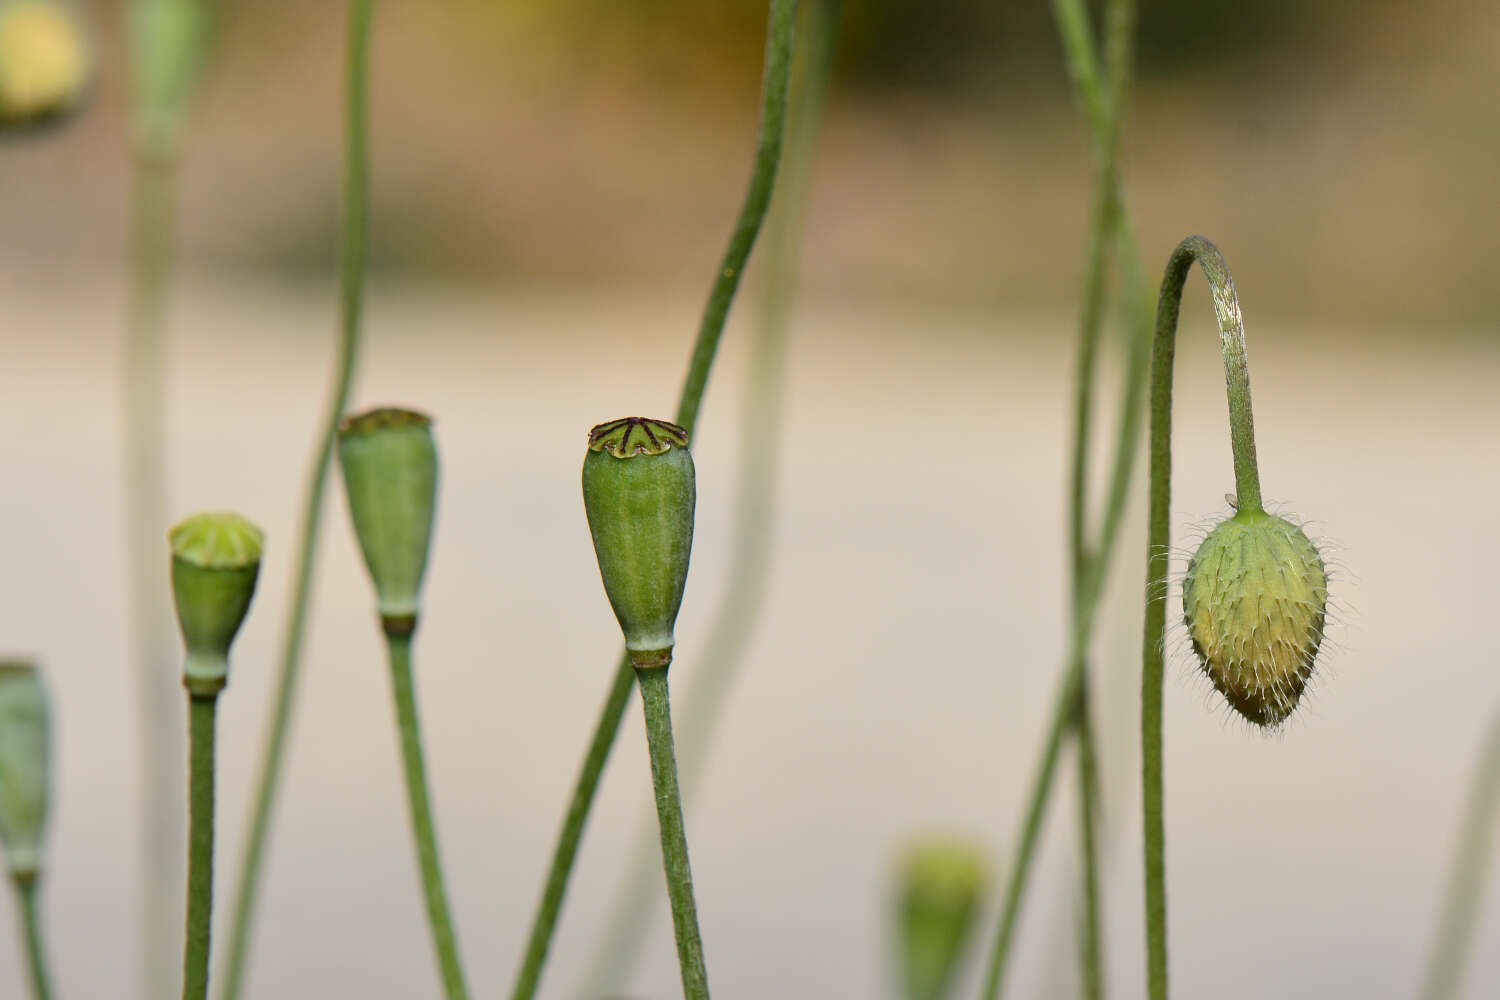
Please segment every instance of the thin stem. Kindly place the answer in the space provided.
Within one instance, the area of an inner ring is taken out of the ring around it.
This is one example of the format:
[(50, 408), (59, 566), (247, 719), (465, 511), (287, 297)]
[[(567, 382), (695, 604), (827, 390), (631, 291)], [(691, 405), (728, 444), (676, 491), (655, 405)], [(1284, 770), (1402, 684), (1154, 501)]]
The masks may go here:
[(437, 960), (447, 997), (451, 1000), (467, 1000), (468, 993), (463, 974), (441, 867), (429, 794), (413, 683), (410, 636), (387, 635), (387, 643), (408, 803), (427, 913)]
[[(756, 327), (741, 421), (730, 580), (705, 640), (704, 666), (679, 700), (678, 735), (683, 751), (682, 782), (686, 806), (690, 811), (710, 741), (764, 603), (770, 558), (790, 307), (794, 296), (810, 169), (833, 65), (841, 3), (837, 0), (817, 0), (803, 7), (787, 128), (788, 132), (779, 187), (767, 223)], [(597, 998), (620, 986), (628, 977), (656, 911), (654, 890), (658, 834), (654, 819), (643, 823), (625, 868), (625, 879), (610, 908), (610, 916), (584, 977), (580, 998)]]
[(746, 264), (766, 214), (776, 178), (784, 137), (797, 0), (771, 0), (762, 89), (760, 130), (751, 178), (741, 210), (713, 283), (695, 343), (675, 420), (691, 433), (695, 427), (706, 386), (726, 320)]
[(25, 943), (29, 974), (34, 1000), (50, 1000), (52, 993), (45, 955), (41, 922), (38, 910), (38, 877), (33, 873), (13, 875), (25, 936)]
[(512, 994), (513, 1000), (534, 997), (566, 891), (567, 885), (602, 772), (623, 717), (636, 678), (627, 653), (622, 653), (610, 690), (601, 711), (566, 812), (520, 970)]
[(685, 1000), (709, 1000), (708, 983), (690, 868), (673, 740), (666, 667), (637, 671), (641, 690), (656, 806), (660, 828), (663, 864), (671, 908)]
[(130, 278), (124, 358), (124, 467), (131, 616), (134, 627), (141, 728), (143, 807), (142, 915), (139, 929), (148, 994), (154, 996), (171, 987), (176, 915), (182, 876), (180, 853), (184, 827), (179, 785), (182, 746), (172, 682), (175, 674), (165, 562), (159, 557), (167, 502), (165, 443), (164, 331), (172, 258), (175, 199), (175, 155), (139, 143), (133, 153), (130, 222)]
[(329, 467), (339, 421), (346, 408), (359, 347), (369, 228), (368, 68), (374, 0), (351, 0), (346, 87), (346, 140), (341, 261), (339, 354), (327, 408), (306, 480), (296, 567), (271, 714), (265, 738), (248, 833), (240, 864), (230, 924), (228, 953), (223, 972), (222, 1000), (238, 1000), (243, 984), (253, 917), (300, 671), (307, 616)]
[(190, 694), (189, 700), (190, 743), (188, 872), (182, 1000), (205, 1000), (208, 990), (213, 882), (215, 800), (215, 751), (217, 694)]
[(1101, 1000), (1103, 993), (1103, 951), (1097, 844), (1098, 767), (1089, 693), (1088, 672), (1086, 666), (1080, 672), (1081, 678), (1073, 727), (1076, 738), (1079, 768), (1080, 846), (1083, 871), (1082, 879), (1083, 919), (1080, 931), (1080, 950), (1084, 997), (1088, 1000)]
[(1472, 949), (1483, 889), (1487, 882), (1487, 870), (1493, 851), (1497, 817), (1500, 813), (1500, 713), (1491, 726), (1475, 772), (1461, 834), (1456, 846), (1442, 905), (1441, 916), (1425, 976), (1422, 997), (1426, 1000), (1450, 1000), (1458, 996)]
[[(796, 0), (771, 0), (760, 114), (760, 130), (755, 161), (746, 197), (707, 303), (679, 401), (676, 422), (692, 434), (726, 319), (743, 271), (765, 215), (776, 178), (784, 132), (796, 7)], [(582, 836), (602, 772), (622, 720), (634, 676), (627, 655), (622, 654), (569, 802), (512, 993), (513, 1000), (530, 1000), (535, 996)]]
[(1163, 770), (1163, 715), (1164, 639), (1170, 535), (1172, 385), (1178, 317), (1187, 274), (1196, 260), (1210, 283), (1219, 326), (1229, 400), (1231, 431), (1240, 512), (1261, 510), (1252, 425), (1243, 320), (1231, 276), (1219, 250), (1205, 238), (1193, 236), (1181, 242), (1169, 259), (1159, 297), (1150, 382), (1150, 495), (1142, 682), (1142, 719), (1144, 856), (1149, 997), (1153, 1000), (1166, 1000), (1168, 987)]

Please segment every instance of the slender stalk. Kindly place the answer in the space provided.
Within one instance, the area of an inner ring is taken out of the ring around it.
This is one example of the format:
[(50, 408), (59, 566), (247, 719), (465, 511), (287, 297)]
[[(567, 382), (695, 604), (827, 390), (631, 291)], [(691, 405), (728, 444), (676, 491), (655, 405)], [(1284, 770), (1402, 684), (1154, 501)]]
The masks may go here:
[[(777, 173), (785, 127), (796, 0), (771, 0), (764, 74), (761, 93), (760, 132), (753, 170), (746, 196), (707, 303), (682, 390), (675, 422), (692, 434), (695, 429), (709, 375), (740, 278), (766, 214)], [(602, 772), (622, 720), (634, 677), (627, 655), (622, 653), (569, 801), (512, 993), (512, 1000), (530, 1000), (535, 996), (582, 836)]]
[(309, 600), (316, 562), (317, 545), (331, 458), (339, 420), (347, 407), (359, 346), (369, 231), (369, 189), (368, 86), (373, 0), (351, 0), (347, 61), (345, 119), (346, 136), (341, 255), (339, 351), (327, 407), (307, 475), (293, 585), (269, 724), (267, 729), (246, 840), (239, 867), (229, 933), (229, 948), (223, 971), (222, 1000), (237, 1000), (242, 990), (249, 947), (249, 938), (300, 672)]
[(412, 675), (410, 635), (387, 635), (387, 643), (409, 809), (428, 918), (438, 965), (448, 1000), (466, 1000), (468, 993), (463, 974), (442, 872), (429, 796)]
[[(679, 700), (677, 736), (683, 750), (681, 778), (686, 806), (690, 811), (710, 741), (764, 603), (771, 549), (770, 538), (775, 506), (776, 462), (780, 437), (789, 312), (794, 296), (810, 169), (834, 60), (841, 0), (817, 0), (804, 6), (787, 125), (788, 132), (779, 187), (768, 221), (756, 326), (742, 416), (730, 565), (735, 568), (705, 640), (704, 666)], [(606, 995), (627, 980), (656, 910), (654, 888), (659, 835), (656, 822), (648, 819), (639, 831), (601, 938), (583, 977), (580, 1000)]]
[(215, 799), (215, 751), (217, 694), (190, 694), (189, 701), (190, 740), (188, 875), (182, 1000), (205, 1000), (208, 990), (213, 882)]
[(185, 824), (177, 781), (183, 753), (171, 682), (174, 661), (165, 569), (159, 553), (167, 502), (165, 443), (164, 332), (173, 243), (176, 163), (174, 154), (139, 144), (133, 153), (130, 219), (130, 274), (125, 345), (123, 455), (131, 613), (134, 626), (141, 728), (143, 811), (142, 917), (139, 930), (148, 991), (155, 995), (170, 984), (176, 906), (182, 874), (179, 852)]
[(1255, 454), (1243, 320), (1231, 276), (1219, 250), (1205, 238), (1194, 236), (1183, 241), (1171, 255), (1161, 287), (1153, 345), (1150, 387), (1150, 498), (1142, 682), (1142, 716), (1144, 859), (1148, 972), (1147, 983), (1150, 1000), (1166, 1000), (1168, 987), (1163, 768), (1163, 722), (1164, 635), (1170, 533), (1172, 386), (1178, 317), (1187, 274), (1196, 260), (1210, 283), (1219, 326), (1229, 402), (1231, 437), (1240, 511), (1261, 510), (1261, 498)]
[(52, 994), (38, 909), (38, 877), (33, 873), (13, 875), (25, 938), (25, 947), (33, 1000), (50, 1000)]
[(654, 791), (660, 829), (663, 862), (672, 914), (685, 1000), (709, 1000), (708, 985), (689, 862), (670, 715), (667, 669), (659, 667), (637, 671), (641, 689)]
[(1441, 916), (1425, 975), (1422, 996), (1426, 1000), (1450, 1000), (1458, 996), (1472, 949), (1479, 910), (1495, 839), (1497, 817), (1500, 813), (1500, 713), (1492, 723), (1475, 772), (1462, 831), (1456, 846), (1442, 905)]

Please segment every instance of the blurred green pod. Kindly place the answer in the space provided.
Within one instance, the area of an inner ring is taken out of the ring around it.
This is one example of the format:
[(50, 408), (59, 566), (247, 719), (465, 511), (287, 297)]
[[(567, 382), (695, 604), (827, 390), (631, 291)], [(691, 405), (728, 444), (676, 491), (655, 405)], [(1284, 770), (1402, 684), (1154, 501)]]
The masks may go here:
[(183, 683), (194, 695), (216, 694), (227, 683), (228, 651), (243, 621), (255, 591), (265, 538), (261, 529), (239, 514), (230, 512), (207, 512), (194, 515), (177, 524), (170, 532), (172, 585), (177, 617), (187, 653)]
[(166, 155), (174, 148), (182, 120), (206, 58), (212, 24), (210, 0), (131, 0), (129, 8), (129, 29), (134, 73), (135, 123), (138, 141), (155, 155)]
[(51, 723), (47, 693), (34, 663), (0, 659), (0, 838), (11, 874), (18, 879), (34, 879), (40, 867), (41, 851), (49, 807)]
[(430, 418), (418, 412), (396, 408), (379, 408), (345, 418), (340, 426), (338, 438), (339, 455), (354, 529), (377, 594), (378, 610), (387, 635), (409, 635), (415, 628), (435, 517), (438, 463)]
[(92, 56), (83, 24), (71, 7), (53, 0), (0, 0), (0, 128), (28, 125), (63, 115), (80, 105), (92, 79)]
[(975, 928), (990, 882), (989, 867), (983, 850), (967, 840), (944, 836), (927, 836), (910, 842), (899, 860), (896, 901), (904, 1000), (936, 1000), (945, 995), (952, 983), (965, 948)]
[(696, 496), (695, 473), (686, 430), (667, 421), (630, 417), (598, 425), (591, 430), (582, 472), (583, 499), (603, 584), (625, 638), (626, 647), (636, 668), (664, 667), (670, 663), (674, 628), (684, 593), (692, 542)]
[(1183, 588), (1185, 620), (1195, 654), (1211, 682), (1240, 716), (1261, 727), (1276, 727), (1293, 713), (1312, 673), (1323, 636), (1327, 598), (1327, 573), (1319, 551), (1300, 528), (1284, 518), (1259, 511), (1242, 511), (1213, 528), (1191, 559)]

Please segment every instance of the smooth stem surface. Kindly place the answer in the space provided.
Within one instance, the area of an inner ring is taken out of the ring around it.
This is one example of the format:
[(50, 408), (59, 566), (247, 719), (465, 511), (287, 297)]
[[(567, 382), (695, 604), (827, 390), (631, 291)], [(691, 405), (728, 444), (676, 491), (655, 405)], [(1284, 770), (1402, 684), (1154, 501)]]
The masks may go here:
[(641, 689), (655, 800), (660, 829), (663, 864), (671, 908), (685, 1000), (706, 1000), (709, 996), (706, 970), (694, 896), (679, 786), (670, 714), (667, 668), (656, 668), (637, 672)]
[(358, 351), (369, 232), (368, 141), (368, 70), (373, 0), (352, 0), (346, 86), (346, 139), (341, 267), (339, 355), (325, 416), (307, 476), (293, 589), (282, 645), (279, 670), (246, 841), (239, 869), (229, 933), (229, 946), (220, 993), (223, 1000), (238, 1000), (243, 983), (254, 911), (283, 761), (299, 673), (328, 472), (339, 421), (346, 408)]
[(177, 665), (172, 639), (167, 564), (161, 553), (167, 506), (165, 443), (165, 319), (171, 269), (175, 206), (175, 159), (172, 153), (139, 142), (133, 154), (130, 217), (130, 270), (124, 362), (124, 482), (131, 609), (140, 711), (143, 803), (142, 911), (139, 929), (147, 995), (160, 996), (174, 982), (174, 951), (182, 878), (183, 809), (179, 782), (183, 748), (174, 684)]
[[(767, 223), (756, 327), (740, 426), (730, 582), (707, 633), (703, 665), (679, 701), (677, 736), (683, 749), (681, 778), (686, 808), (690, 813), (700, 773), (735, 676), (764, 605), (770, 560), (790, 308), (794, 295), (811, 163), (833, 66), (840, 0), (816, 0), (803, 6), (780, 185)], [(655, 893), (658, 838), (655, 819), (646, 815), (625, 867), (625, 879), (610, 908), (610, 916), (584, 977), (579, 1000), (593, 1000), (624, 988), (657, 910)]]
[(426, 908), (437, 962), (448, 1000), (467, 1000), (468, 992), (462, 969), (441, 866), (434, 821), (430, 802), (412, 674), (411, 636), (387, 636), (387, 644), (408, 804)]
[[(674, 422), (693, 433), (708, 380), (731, 304), (770, 201), (779, 163), (785, 125), (796, 8), (796, 0), (771, 0), (764, 75), (762, 84), (759, 139), (749, 187), (727, 250), (714, 281), (689, 364)], [(535, 996), (582, 836), (602, 772), (622, 720), (634, 678), (628, 658), (622, 653), (607, 697), (580, 770), (559, 835), (512, 994), (513, 1000), (528, 1000)]]
[(1495, 848), (1496, 821), (1500, 811), (1500, 713), (1491, 726), (1476, 769), (1461, 834), (1458, 840), (1444, 896), (1439, 925), (1424, 979), (1422, 1000), (1450, 1000), (1458, 996), (1472, 949), (1483, 890), (1487, 883), (1487, 869)]
[(627, 654), (622, 653), (576, 782), (556, 845), (521, 967), (511, 995), (516, 1000), (533, 997), (537, 989), (581, 839), (602, 772), (623, 717), (635, 679), (635, 673)]
[(38, 879), (34, 874), (13, 876), (25, 937), (25, 948), (32, 993), (34, 1000), (50, 1000), (52, 994), (46, 960), (38, 906)]
[(760, 129), (751, 178), (736, 224), (714, 280), (700, 326), (681, 395), (675, 422), (692, 433), (729, 311), (768, 208), (774, 188), (784, 137), (797, 0), (771, 0), (762, 86)]
[(189, 695), (189, 727), (190, 731), (188, 872), (183, 973), (183, 1000), (205, 1000), (208, 990), (213, 883), (215, 791), (215, 752), (217, 695)]
[(1167, 1000), (1168, 983), (1163, 766), (1163, 709), (1164, 641), (1170, 537), (1172, 386), (1178, 318), (1187, 274), (1196, 260), (1210, 283), (1218, 322), (1229, 398), (1231, 433), (1240, 511), (1261, 510), (1259, 482), (1256, 467), (1243, 322), (1232, 279), (1220, 251), (1205, 238), (1194, 236), (1183, 241), (1171, 255), (1161, 287), (1152, 355), (1150, 390), (1150, 481), (1141, 714), (1143, 792), (1144, 860), (1148, 995), (1153, 1000)]
[(1082, 875), (1083, 917), (1080, 928), (1080, 960), (1082, 975), (1083, 996), (1088, 1000), (1101, 1000), (1104, 992), (1103, 949), (1097, 836), (1099, 789), (1097, 750), (1095, 742), (1087, 665), (1080, 669), (1080, 683), (1073, 726), (1076, 739), (1079, 770), (1079, 820)]

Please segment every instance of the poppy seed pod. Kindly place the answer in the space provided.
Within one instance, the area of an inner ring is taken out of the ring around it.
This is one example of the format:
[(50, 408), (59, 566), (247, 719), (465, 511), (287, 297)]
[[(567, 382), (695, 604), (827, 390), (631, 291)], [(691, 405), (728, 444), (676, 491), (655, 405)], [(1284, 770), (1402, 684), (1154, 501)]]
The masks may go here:
[(438, 469), (437, 454), (429, 417), (407, 409), (379, 408), (345, 418), (339, 429), (339, 453), (354, 530), (377, 593), (378, 610), (388, 635), (409, 635), (416, 625), (434, 521)]
[(227, 681), (228, 651), (243, 621), (254, 594), (260, 566), (264, 536), (260, 528), (239, 514), (228, 512), (199, 513), (182, 521), (170, 531), (172, 584), (177, 616), (187, 652), (183, 682), (192, 694), (212, 695), (222, 689)]
[(903, 853), (899, 866), (896, 903), (906, 1000), (934, 1000), (945, 995), (976, 922), (990, 881), (988, 862), (981, 848), (965, 840), (949, 837), (928, 836), (912, 842)]
[(1310, 677), (1323, 636), (1327, 595), (1327, 574), (1318, 550), (1299, 527), (1280, 517), (1259, 511), (1241, 511), (1209, 532), (1190, 562), (1184, 584), (1185, 620), (1196, 656), (1212, 683), (1238, 713), (1256, 725), (1272, 728), (1292, 714)]
[(89, 83), (90, 59), (82, 25), (71, 10), (53, 0), (0, 0), (0, 126), (29, 124), (64, 114), (80, 103)]
[(686, 430), (666, 421), (632, 417), (601, 424), (591, 429), (582, 474), (584, 504), (604, 587), (624, 635), (627, 649), (636, 668), (666, 667), (671, 661), (675, 622), (682, 602), (691, 551), (696, 497), (695, 472)]
[(50, 776), (50, 713), (45, 689), (34, 663), (18, 661), (0, 661), (0, 839), (11, 874), (20, 879), (34, 878), (40, 866), (40, 853), (47, 819)]

